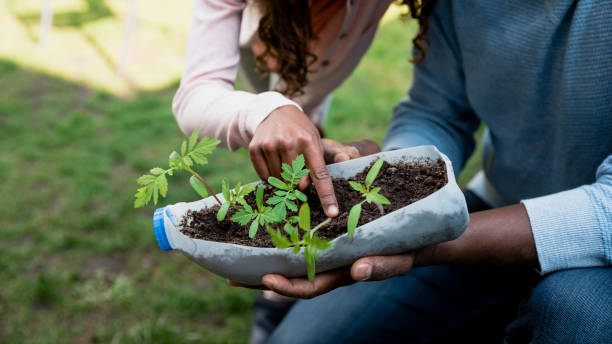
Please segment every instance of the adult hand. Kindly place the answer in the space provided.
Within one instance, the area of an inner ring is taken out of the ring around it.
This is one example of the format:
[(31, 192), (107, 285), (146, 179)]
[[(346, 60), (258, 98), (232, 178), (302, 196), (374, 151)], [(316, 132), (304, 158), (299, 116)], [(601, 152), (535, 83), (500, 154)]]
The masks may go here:
[[(338, 215), (338, 206), (331, 179), (325, 163), (323, 144), (317, 129), (307, 116), (295, 106), (284, 106), (275, 110), (263, 121), (258, 126), (248, 148), (250, 158), (256, 171), (261, 179), (266, 180), (271, 176), (280, 176), (283, 162), (290, 164), (298, 155), (304, 154), (307, 168), (311, 171), (309, 175), (314, 184), (324, 210), (328, 217), (334, 217)], [(308, 186), (308, 178), (306, 177), (301, 180), (299, 187), (303, 189)]]
[[(350, 267), (338, 269), (317, 274), (313, 283), (303, 278), (293, 278), (289, 279), (281, 275), (273, 274), (266, 275), (261, 279), (264, 287), (283, 295), (298, 298), (309, 299), (328, 292), (336, 288), (352, 284), (359, 281), (378, 281), (405, 274), (409, 272), (413, 266), (415, 255), (413, 252), (404, 254), (389, 256), (377, 256), (365, 257), (358, 260)], [(238, 286), (244, 286), (235, 282), (230, 282), (231, 285)]]
[(356, 141), (348, 143), (343, 143), (329, 139), (322, 139), (322, 143), (324, 152), (324, 156), (326, 163), (335, 163), (345, 161), (380, 152), (379, 146), (373, 141), (365, 139), (360, 141)]

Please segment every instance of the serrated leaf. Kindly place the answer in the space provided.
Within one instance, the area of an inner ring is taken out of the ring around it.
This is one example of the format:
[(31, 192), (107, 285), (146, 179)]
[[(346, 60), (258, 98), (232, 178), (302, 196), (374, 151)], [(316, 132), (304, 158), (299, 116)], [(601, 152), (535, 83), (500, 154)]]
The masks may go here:
[(204, 155), (212, 153), (217, 146), (220, 142), (219, 140), (210, 138), (211, 137), (205, 136), (194, 146), (193, 152), (197, 152), (199, 154), (204, 154)]
[(278, 203), (273, 209), (273, 211), (276, 215), (278, 217), (282, 219), (284, 219), (286, 216), (286, 208), (283, 201), (282, 203)]
[(156, 182), (158, 186), (159, 192), (160, 193), (162, 197), (166, 197), (166, 196), (168, 189), (168, 183), (165, 174), (160, 174), (158, 177)]
[(208, 191), (204, 184), (195, 176), (191, 176), (189, 180), (191, 186), (196, 192), (200, 197), (204, 198), (208, 197)]
[(372, 166), (368, 172), (368, 173), (366, 177), (365, 183), (368, 188), (371, 186), (378, 174), (384, 162), (384, 158), (379, 158)]
[(190, 167), (194, 165), (193, 161), (189, 156), (185, 156), (184, 158), (183, 156), (183, 163), (188, 167)]
[(276, 190), (274, 194), (278, 196), (285, 197), (285, 196), (288, 192), (289, 191), (280, 190)]
[(187, 151), (187, 141), (183, 140), (181, 146), (181, 155), (185, 155)]
[(284, 202), (284, 198), (282, 197), (277, 196), (273, 196), (273, 197), (268, 198), (266, 202), (269, 204), (274, 205), (279, 203)]
[(150, 169), (150, 173), (154, 175), (158, 175), (166, 172), (167, 171), (163, 169), (158, 167), (157, 167)]
[(349, 181), (350, 186), (355, 190), (360, 192), (364, 192), (365, 190), (363, 186), (359, 183), (354, 181)]
[(307, 196), (305, 194), (298, 190), (295, 190), (294, 193), (295, 195), (300, 201), (305, 202), (307, 201)]
[(248, 184), (243, 186), (240, 190), (238, 195), (242, 197), (243, 197), (251, 193), (257, 186), (257, 184), (251, 183), (253, 184)]
[(231, 217), (231, 220), (238, 223), (243, 226), (247, 225), (250, 221), (256, 217), (257, 215), (244, 209), (241, 209)]
[(288, 173), (283, 171), (282, 173), (281, 171), (281, 177), (288, 182), (291, 182), (293, 179), (292, 175)]
[(280, 231), (280, 230), (276, 229), (276, 230), (269, 227), (268, 226), (267, 230), (273, 244), (276, 248), (281, 249), (287, 248), (291, 246), (290, 242), (287, 239)]
[(137, 179), (137, 183), (141, 185), (147, 185), (151, 183), (154, 183), (157, 177), (156, 177), (152, 175), (146, 174), (147, 175), (143, 175)]
[(292, 211), (297, 211), (298, 209), (297, 205), (293, 202), (288, 200), (285, 202), (286, 207), (290, 209)]
[(295, 179), (300, 179), (308, 175), (310, 171), (311, 170), (306, 169), (296, 173), (295, 175)]
[(197, 129), (195, 129), (192, 133), (189, 139), (188, 151), (192, 151), (195, 146), (195, 143), (196, 145), (199, 134), (199, 130)]
[(219, 209), (217, 215), (217, 219), (219, 222), (223, 220), (225, 218), (229, 208), (230, 204), (230, 203), (226, 201), (226, 202), (223, 203)]
[(294, 226), (289, 223), (286, 223), (283, 228), (286, 233), (290, 235), (298, 230), (297, 227)]
[(169, 155), (169, 161), (173, 162), (174, 164), (179, 165), (181, 161), (181, 156), (178, 152), (174, 151)]
[(296, 200), (297, 198), (294, 193), (289, 193), (286, 195), (286, 199), (289, 200)]
[(279, 217), (278, 217), (276, 213), (274, 212), (272, 208), (268, 207), (264, 207), (264, 210), (262, 214), (262, 219), (271, 224), (280, 222), (284, 219)]
[(290, 175), (293, 175), (293, 171), (290, 165), (286, 163), (282, 163), (282, 170), (286, 173)]
[(299, 226), (304, 230), (309, 230), (310, 228), (310, 208), (308, 204), (309, 203), (305, 203), (300, 207), (298, 217), (299, 215)]
[(201, 165), (205, 165), (208, 163), (208, 159), (203, 155), (194, 153), (193, 152), (189, 154), (189, 157), (197, 164)]
[(275, 177), (272, 176), (268, 178), (268, 183), (277, 188), (283, 190), (289, 190), (289, 186), (287, 185), (279, 179)]
[(390, 204), (390, 201), (384, 196), (376, 192), (371, 192), (367, 195), (366, 200), (369, 203), (374, 202), (379, 204), (386, 205)]
[(134, 206), (135, 208), (139, 208), (144, 206), (146, 205), (145, 196), (145, 189), (143, 186), (142, 188), (138, 188), (136, 194), (133, 196), (135, 197)]
[(352, 207), (349, 213), (348, 221), (347, 222), (347, 228), (348, 238), (352, 238), (355, 232), (355, 230), (357, 226), (361, 211), (361, 203), (358, 203)]
[(302, 170), (305, 164), (304, 154), (300, 154), (292, 163), (292, 168), (294, 173), (296, 173)]
[(255, 236), (259, 225), (258, 219), (259, 221), (259, 217), (257, 217), (251, 224), (249, 228), (249, 236), (252, 240)]
[(294, 223), (298, 223), (299, 221), (299, 217), (297, 216), (291, 216), (288, 221), (288, 222), (293, 224)]
[(256, 194), (256, 204), (258, 208), (259, 211), (262, 212), (264, 206), (263, 204), (264, 186), (260, 184), (257, 189)]
[(226, 201), (231, 201), (230, 192), (230, 183), (228, 179), (227, 178), (223, 178), (222, 183), (222, 193)]
[(332, 241), (328, 239), (320, 238), (315, 234), (314, 234), (310, 242), (310, 245), (317, 249), (322, 251), (327, 249), (331, 247), (332, 246), (331, 242)]

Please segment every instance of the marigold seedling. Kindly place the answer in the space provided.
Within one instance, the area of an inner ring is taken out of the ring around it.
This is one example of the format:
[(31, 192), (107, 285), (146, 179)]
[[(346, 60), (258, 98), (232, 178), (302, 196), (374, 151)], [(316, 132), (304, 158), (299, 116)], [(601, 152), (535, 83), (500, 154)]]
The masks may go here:
[(221, 206), (221, 201), (217, 198), (209, 185), (193, 168), (197, 165), (206, 165), (208, 162), (207, 156), (212, 153), (221, 141), (204, 136), (198, 143), (198, 130), (194, 130), (189, 139), (182, 142), (180, 152), (174, 151), (169, 155), (169, 167), (165, 169), (158, 167), (152, 168), (149, 173), (138, 178), (137, 183), (144, 186), (137, 189), (134, 205), (136, 209), (145, 206), (152, 200), (156, 205), (160, 196), (165, 197), (168, 190), (167, 176), (172, 176), (175, 171), (181, 170), (191, 174), (190, 180), (190, 184), (195, 191), (203, 198), (208, 197), (208, 193), (212, 194)]
[(355, 190), (361, 193), (364, 198), (365, 199), (355, 205), (350, 209), (347, 225), (348, 238), (352, 238), (358, 223), (362, 208), (362, 204), (365, 202), (371, 203), (373, 202), (377, 204), (384, 205), (390, 204), (390, 201), (380, 193), (381, 188), (379, 187), (371, 188), (371, 187), (379, 172), (384, 162), (384, 158), (379, 158), (371, 167), (366, 176), (365, 185), (353, 181), (349, 181), (350, 186)]

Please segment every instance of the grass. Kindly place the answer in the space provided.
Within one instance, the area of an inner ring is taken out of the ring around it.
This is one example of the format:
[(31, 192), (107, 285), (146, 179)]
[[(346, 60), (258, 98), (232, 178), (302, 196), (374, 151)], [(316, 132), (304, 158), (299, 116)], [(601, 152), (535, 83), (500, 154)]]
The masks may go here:
[[(128, 68), (128, 79), (112, 75), (113, 56), (107, 53), (106, 62), (83, 36), (88, 34), (103, 51), (114, 51), (120, 40), (103, 34), (107, 31), (120, 32), (124, 14), (116, 1), (88, 1), (58, 1), (57, 26), (52, 36), (49, 61), (41, 61), (45, 51), (33, 50), (35, 39), (27, 38), (21, 42), (0, 43), (0, 146), (0, 218), (0, 343), (212, 343), (246, 342), (250, 325), (253, 291), (228, 287), (224, 280), (209, 273), (180, 254), (162, 252), (157, 248), (152, 231), (152, 208), (134, 210), (132, 204), (136, 177), (150, 167), (165, 162), (165, 156), (182, 138), (170, 110), (171, 99), (177, 87), (179, 65), (167, 60), (168, 69), (159, 77), (139, 76), (160, 70), (161, 59)], [(331, 138), (348, 141), (366, 137), (381, 142), (391, 116), (391, 108), (404, 94), (411, 82), (411, 66), (408, 61), (413, 24), (402, 24), (397, 20), (388, 20), (384, 24), (367, 56), (347, 82), (335, 92), (331, 112), (325, 128)], [(245, 150), (235, 152), (217, 151), (203, 172), (214, 186), (218, 186), (222, 177), (247, 181), (256, 179)], [(143, 44), (155, 45), (166, 34), (184, 39), (184, 18), (163, 16), (158, 3), (145, 9), (151, 13), (137, 37), (149, 37)], [(37, 1), (5, 1), (10, 14), (0, 17), (0, 28), (19, 34), (35, 33)], [(184, 183), (173, 180), (165, 204), (198, 198)], [(159, 54), (162, 59), (184, 48), (183, 43), (173, 43)], [(82, 49), (84, 66), (75, 66), (69, 57)], [(91, 75), (79, 76), (84, 70), (91, 71)], [(66, 52), (54, 47), (67, 45)]]

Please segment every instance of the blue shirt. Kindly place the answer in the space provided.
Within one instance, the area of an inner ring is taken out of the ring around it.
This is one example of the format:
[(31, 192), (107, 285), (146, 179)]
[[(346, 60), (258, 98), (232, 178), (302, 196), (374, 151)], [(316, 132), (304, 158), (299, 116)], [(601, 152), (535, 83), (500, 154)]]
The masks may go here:
[(474, 148), (473, 134), (482, 120), (488, 127), (484, 140), (483, 167), (486, 176), (505, 204), (521, 202), (525, 205), (530, 219), (542, 273), (570, 268), (611, 265), (612, 258), (612, 7), (609, 0), (578, 1), (574, 0), (507, 0), (503, 1), (469, 0), (461, 1), (439, 0), (431, 19), (427, 37), (430, 42), (425, 61), (415, 67), (414, 81), (407, 98), (398, 104), (385, 143), (385, 150), (424, 144), (434, 144), (451, 159), (455, 170), (459, 172)]

